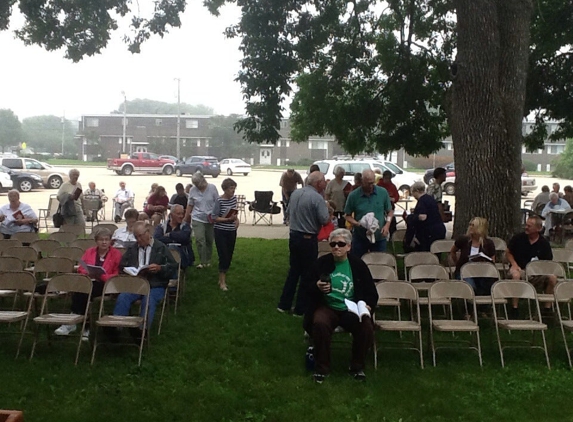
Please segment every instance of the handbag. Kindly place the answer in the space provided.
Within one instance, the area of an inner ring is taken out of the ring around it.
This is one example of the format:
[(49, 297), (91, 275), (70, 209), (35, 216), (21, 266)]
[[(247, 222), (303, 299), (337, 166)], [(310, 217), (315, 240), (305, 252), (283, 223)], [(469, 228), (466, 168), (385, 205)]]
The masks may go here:
[(54, 213), (52, 217), (53, 221), (53, 224), (55, 228), (60, 228), (64, 223), (64, 218), (61, 212), (61, 205), (59, 205), (57, 210), (56, 213)]

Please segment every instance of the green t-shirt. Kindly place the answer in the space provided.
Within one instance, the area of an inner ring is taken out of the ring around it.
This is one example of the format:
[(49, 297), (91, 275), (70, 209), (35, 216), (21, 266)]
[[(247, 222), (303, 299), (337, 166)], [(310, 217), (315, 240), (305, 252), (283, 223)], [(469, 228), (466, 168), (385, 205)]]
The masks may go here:
[(348, 258), (344, 261), (340, 262), (335, 262), (335, 270), (330, 274), (331, 278), (331, 284), (332, 288), (331, 292), (325, 296), (327, 306), (335, 310), (343, 311), (348, 310), (343, 299), (348, 299), (352, 300), (354, 296), (354, 288), (350, 264)]

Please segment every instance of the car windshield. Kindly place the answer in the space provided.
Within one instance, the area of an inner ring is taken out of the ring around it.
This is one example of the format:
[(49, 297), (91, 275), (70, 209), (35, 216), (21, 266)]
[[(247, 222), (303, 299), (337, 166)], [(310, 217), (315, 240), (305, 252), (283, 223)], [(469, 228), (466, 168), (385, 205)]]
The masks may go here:
[(387, 162), (384, 162), (385, 166), (389, 168), (392, 171), (397, 174), (402, 174), (403, 172), (403, 170), (393, 163), (389, 162), (385, 161)]
[(324, 174), (328, 173), (329, 165), (330, 164), (322, 162), (320, 163), (314, 163), (317, 164), (319, 166), (320, 172), (322, 172)]

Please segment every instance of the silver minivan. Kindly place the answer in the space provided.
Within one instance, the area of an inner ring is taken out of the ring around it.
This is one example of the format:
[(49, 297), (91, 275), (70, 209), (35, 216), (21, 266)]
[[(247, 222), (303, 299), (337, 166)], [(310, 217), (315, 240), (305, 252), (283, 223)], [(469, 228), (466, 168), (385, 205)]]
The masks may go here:
[(39, 175), (42, 179), (44, 187), (54, 189), (59, 189), (63, 182), (65, 182), (69, 180), (68, 174), (65, 172), (50, 166), (43, 164), (37, 160), (29, 158), (13, 157), (9, 158), (2, 158), (1, 164), (13, 170), (24, 170), (27, 172)]

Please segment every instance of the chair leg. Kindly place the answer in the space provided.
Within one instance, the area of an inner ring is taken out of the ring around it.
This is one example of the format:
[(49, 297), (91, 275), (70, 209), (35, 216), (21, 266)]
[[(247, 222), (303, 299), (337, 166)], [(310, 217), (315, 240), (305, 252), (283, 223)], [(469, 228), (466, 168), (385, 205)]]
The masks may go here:
[(94, 335), (94, 341), (92, 354), (91, 361), (91, 365), (93, 365), (95, 358), (96, 351), (98, 344), (98, 331), (99, 325), (96, 324), (95, 326)]
[(166, 304), (168, 300), (169, 296), (169, 288), (168, 286), (165, 290), (165, 292), (163, 300), (161, 315), (158, 330), (158, 335), (160, 335), (165, 311)]
[[(477, 344), (478, 354), (479, 359), (480, 367), (483, 367), (482, 358), (481, 347), (481, 343), (480, 338), (479, 327), (478, 330), (476, 333)], [(477, 325), (477, 322), (476, 323)]]
[(546, 342), (545, 333), (544, 331), (541, 331), (541, 335), (542, 335), (544, 349), (547, 365), (549, 370), (551, 369), (547, 346)]
[(424, 369), (423, 351), (422, 340), (422, 332), (421, 328), (418, 332), (419, 342), (419, 353), (420, 359), (421, 369)]
[(503, 350), (500, 337), (499, 328), (496, 322), (496, 331), (498, 343), (499, 353), (500, 351), (500, 357), (502, 368), (504, 368), (504, 363)]

